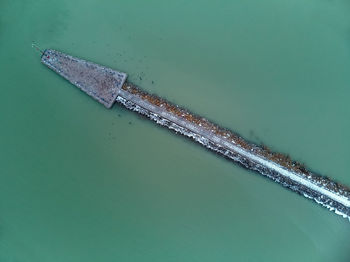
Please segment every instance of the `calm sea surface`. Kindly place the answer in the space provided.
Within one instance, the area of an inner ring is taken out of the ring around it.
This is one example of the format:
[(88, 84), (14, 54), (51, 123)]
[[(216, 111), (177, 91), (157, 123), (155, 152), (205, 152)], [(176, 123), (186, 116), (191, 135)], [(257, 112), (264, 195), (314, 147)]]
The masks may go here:
[(349, 185), (350, 135), (350, 2), (346, 0), (289, 0), (147, 1), (114, 0), (100, 1), (76, 0), (46, 1), (42, 0), (20, 1), (0, 0), (0, 262), (192, 261), (350, 261), (350, 222), (258, 175), (243, 169), (172, 133), (116, 105), (109, 111), (40, 63), (40, 55), (30, 46), (33, 40), (42, 48), (52, 48), (129, 73), (129, 80), (149, 91), (164, 97), (237, 132), (249, 140), (268, 145), (274, 150), (287, 153), (313, 170)]

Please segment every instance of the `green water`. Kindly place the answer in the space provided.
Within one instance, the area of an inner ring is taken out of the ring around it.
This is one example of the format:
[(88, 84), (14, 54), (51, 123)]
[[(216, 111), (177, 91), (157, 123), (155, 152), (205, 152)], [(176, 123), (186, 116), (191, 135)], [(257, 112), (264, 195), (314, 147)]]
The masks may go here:
[(166, 1), (155, 0), (143, 1), (82, 1), (20, 1), (0, 0), (0, 258), (0, 262), (152, 261), (350, 261), (350, 222), (254, 173), (249, 172), (166, 130), (116, 105), (111, 110), (107, 110), (41, 64), (39, 55), (30, 47), (33, 40), (43, 48), (54, 48), (128, 73), (130, 80), (147, 90), (162, 96), (239, 133), (250, 140), (267, 144), (274, 150), (288, 153), (314, 170), (349, 185), (350, 103), (350, 4), (348, 0), (316, 0)]

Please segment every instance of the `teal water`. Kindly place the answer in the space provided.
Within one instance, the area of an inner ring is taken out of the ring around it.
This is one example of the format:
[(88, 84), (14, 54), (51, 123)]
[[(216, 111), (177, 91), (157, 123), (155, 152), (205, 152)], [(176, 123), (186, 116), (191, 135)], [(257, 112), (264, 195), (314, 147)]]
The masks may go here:
[(168, 131), (116, 105), (111, 110), (107, 110), (41, 64), (39, 55), (30, 47), (33, 40), (43, 48), (52, 48), (129, 73), (130, 80), (147, 90), (164, 97), (239, 133), (250, 140), (267, 144), (274, 150), (288, 153), (314, 170), (350, 186), (350, 178), (347, 168), (349, 160), (350, 107), (348, 102), (350, 94), (350, 3), (344, 0), (318, 1), (257, 0), (241, 1), (126, 1), (67, 1), (17, 1), (1, 0), (0, 8), (0, 261), (46, 261), (264, 261), (350, 261), (350, 225), (348, 221), (260, 176), (247, 171)]

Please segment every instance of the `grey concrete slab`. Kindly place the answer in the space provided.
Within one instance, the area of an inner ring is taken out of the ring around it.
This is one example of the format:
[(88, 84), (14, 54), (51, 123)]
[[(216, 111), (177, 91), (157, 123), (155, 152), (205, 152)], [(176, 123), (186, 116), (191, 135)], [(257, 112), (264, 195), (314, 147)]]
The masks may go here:
[(90, 62), (65, 54), (55, 50), (48, 49), (44, 51), (41, 59), (42, 63), (46, 65), (86, 93), (105, 106), (105, 107), (110, 108), (114, 103), (120, 89), (128, 76), (124, 73)]

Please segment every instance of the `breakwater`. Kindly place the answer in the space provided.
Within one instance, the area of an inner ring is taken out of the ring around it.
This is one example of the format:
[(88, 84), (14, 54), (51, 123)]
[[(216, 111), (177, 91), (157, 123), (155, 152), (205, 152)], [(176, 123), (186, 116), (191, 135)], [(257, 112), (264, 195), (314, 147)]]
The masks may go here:
[(184, 109), (180, 108), (157, 96), (148, 94), (132, 84), (126, 82), (120, 91), (116, 101), (129, 109), (146, 116), (157, 123), (188, 137), (208, 148), (240, 164), (246, 168), (257, 172), (269, 178), (287, 188), (304, 196), (313, 200), (327, 208), (346, 218), (350, 218), (350, 193), (349, 189), (342, 185), (334, 182), (327, 178), (315, 174), (308, 170), (302, 165), (279, 153), (274, 153), (267, 149), (248, 142), (230, 130), (224, 129), (210, 122), (204, 118), (196, 116)]
[(283, 154), (271, 152), (268, 148), (250, 143), (235, 133), (219, 126), (202, 117), (195, 115), (183, 108), (177, 106), (164, 99), (146, 92), (131, 83), (126, 82), (126, 74), (77, 58), (52, 50), (45, 50), (42, 56), (42, 62), (50, 68), (65, 78), (108, 108), (116, 101), (131, 110), (146, 116), (158, 124), (190, 138), (204, 146), (237, 163), (248, 169), (255, 171), (291, 190), (311, 199), (332, 211), (350, 220), (350, 189), (323, 176), (318, 175), (310, 171), (306, 167)]

